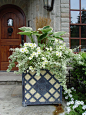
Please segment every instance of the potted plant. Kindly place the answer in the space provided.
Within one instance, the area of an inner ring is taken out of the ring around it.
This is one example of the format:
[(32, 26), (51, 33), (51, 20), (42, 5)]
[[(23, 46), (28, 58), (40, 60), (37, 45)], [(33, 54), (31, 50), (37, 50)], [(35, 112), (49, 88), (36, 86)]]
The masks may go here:
[[(67, 91), (66, 81), (67, 65), (69, 62), (70, 61), (75, 61), (79, 62), (80, 58), (81, 58), (79, 54), (74, 54), (72, 50), (72, 49), (67, 48), (65, 43), (63, 42), (63, 38), (61, 37), (59, 37), (65, 33), (66, 32), (54, 32), (52, 31), (52, 27), (48, 26), (41, 28), (38, 29), (38, 31), (33, 31), (32, 28), (28, 27), (24, 27), (18, 28), (23, 31), (17, 34), (26, 35), (30, 38), (31, 42), (32, 43), (24, 43), (24, 46), (21, 46), (21, 48), (9, 49), (14, 52), (12, 54), (9, 58), (10, 59), (9, 61), (8, 72), (15, 66), (15, 62), (19, 63), (16, 66), (18, 67), (18, 71), (15, 73), (23, 73), (22, 76), (22, 80), (23, 96), (23, 100), (22, 102), (23, 106), (37, 104), (49, 104), (54, 103), (54, 104), (63, 102), (62, 101), (62, 85), (65, 91), (66, 89)], [(37, 45), (34, 40), (33, 35), (35, 35), (37, 39), (38, 43)], [(41, 44), (41, 39), (42, 41), (44, 40), (45, 42)], [(47, 83), (46, 81), (47, 79)]]

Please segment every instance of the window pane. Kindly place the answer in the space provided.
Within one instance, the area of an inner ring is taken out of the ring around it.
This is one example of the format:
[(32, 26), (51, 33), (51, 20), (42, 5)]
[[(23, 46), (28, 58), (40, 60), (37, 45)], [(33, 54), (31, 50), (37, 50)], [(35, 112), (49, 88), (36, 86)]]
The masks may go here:
[(81, 40), (81, 51), (82, 51), (86, 52), (86, 40)]
[(70, 37), (79, 37), (79, 26), (74, 25), (69, 27), (71, 28), (70, 29), (71, 33), (69, 34), (71, 34)]
[(71, 11), (71, 23), (80, 23), (80, 12), (78, 11)]
[(78, 48), (74, 50), (74, 52), (79, 52), (79, 48), (76, 47), (80, 46), (79, 45), (79, 39), (71, 39), (71, 49), (72, 49), (76, 48)]
[(13, 20), (12, 19), (8, 19), (7, 24), (8, 22), (8, 26), (13, 26)]
[(81, 19), (82, 23), (86, 23), (86, 11), (82, 11), (81, 14)]
[(86, 10), (86, 0), (81, 0), (81, 8), (82, 10)]
[(82, 38), (86, 38), (86, 26), (81, 26), (81, 36)]
[(73, 9), (79, 9), (79, 0), (70, 0), (70, 8)]

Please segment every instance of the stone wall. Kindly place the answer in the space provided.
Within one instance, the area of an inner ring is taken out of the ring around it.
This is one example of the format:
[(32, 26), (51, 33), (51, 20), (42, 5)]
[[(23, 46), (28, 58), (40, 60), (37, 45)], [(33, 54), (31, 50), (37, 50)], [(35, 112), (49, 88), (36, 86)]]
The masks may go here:
[[(69, 0), (55, 0), (54, 5), (54, 7), (52, 11), (50, 12), (49, 12), (43, 8), (43, 0), (29, 0), (28, 3), (28, 7), (27, 7), (28, 9), (27, 22), (29, 21), (30, 28), (31, 26), (35, 31), (36, 26), (35, 28), (35, 18), (37, 17), (41, 17), (39, 16), (43, 17), (47, 17), (51, 19), (52, 20), (52, 24), (51, 24), (55, 32), (56, 31), (66, 31), (66, 34), (63, 36), (65, 43), (66, 41), (68, 48), (69, 46), (68, 42), (69, 44)], [(27, 24), (28, 26), (28, 23)]]

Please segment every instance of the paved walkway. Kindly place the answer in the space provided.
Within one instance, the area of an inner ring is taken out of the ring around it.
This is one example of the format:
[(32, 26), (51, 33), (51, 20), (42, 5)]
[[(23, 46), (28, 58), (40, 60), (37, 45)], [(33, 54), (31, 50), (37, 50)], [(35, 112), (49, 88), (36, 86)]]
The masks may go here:
[[(9, 73), (0, 72), (0, 85), (1, 83), (0, 88), (0, 115), (55, 115), (53, 114), (56, 108), (54, 105), (48, 105), (32, 106), (22, 107), (22, 87), (21, 83), (19, 84), (18, 84), (14, 82), (18, 82), (18, 79), (20, 83), (21, 81), (21, 76), (11, 75), (14, 73), (11, 73), (7, 74)], [(62, 106), (65, 112), (65, 101), (63, 100)], [(59, 114), (60, 115), (65, 115), (64, 111), (63, 113)], [(10, 85), (11, 81), (14, 83)], [(9, 82), (10, 80), (10, 83)]]

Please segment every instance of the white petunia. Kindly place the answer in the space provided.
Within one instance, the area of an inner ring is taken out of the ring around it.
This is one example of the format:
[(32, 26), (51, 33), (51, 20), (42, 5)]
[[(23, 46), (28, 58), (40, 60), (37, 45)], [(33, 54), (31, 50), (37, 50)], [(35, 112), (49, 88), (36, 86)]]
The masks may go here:
[(71, 90), (74, 90), (74, 87), (72, 87)]
[(71, 98), (71, 101), (75, 100), (73, 99), (75, 98)]
[(82, 112), (82, 115), (86, 115), (86, 110), (83, 114)]
[(82, 109), (85, 110), (86, 109), (86, 105), (83, 105)]
[(49, 51), (49, 48), (46, 47), (47, 51)]
[(68, 113), (70, 113), (71, 109), (72, 108), (68, 107), (66, 108)]
[(69, 93), (69, 97), (72, 97), (71, 93), (70, 95)]
[(79, 102), (81, 103), (79, 104), (84, 105), (84, 102), (82, 101)]
[(66, 96), (65, 99), (68, 99), (68, 96)]
[(74, 109), (78, 107), (78, 105), (74, 105), (73, 108)]

